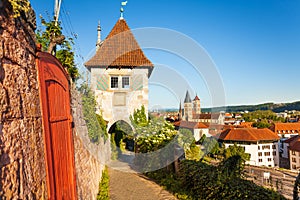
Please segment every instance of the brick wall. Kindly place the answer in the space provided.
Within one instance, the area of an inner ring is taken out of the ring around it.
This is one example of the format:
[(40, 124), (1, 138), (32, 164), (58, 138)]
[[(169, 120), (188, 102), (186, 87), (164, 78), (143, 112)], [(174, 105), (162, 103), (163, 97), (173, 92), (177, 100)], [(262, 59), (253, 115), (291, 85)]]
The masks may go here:
[(27, 14), (17, 18), (13, 17), (12, 10), (7, 0), (0, 0), (0, 199), (41, 199), (46, 198), (46, 178), (42, 129), (42, 122), (40, 110), (39, 95), (37, 76), (37, 71), (35, 65), (35, 38), (34, 34), (35, 24), (35, 16), (32, 9)]

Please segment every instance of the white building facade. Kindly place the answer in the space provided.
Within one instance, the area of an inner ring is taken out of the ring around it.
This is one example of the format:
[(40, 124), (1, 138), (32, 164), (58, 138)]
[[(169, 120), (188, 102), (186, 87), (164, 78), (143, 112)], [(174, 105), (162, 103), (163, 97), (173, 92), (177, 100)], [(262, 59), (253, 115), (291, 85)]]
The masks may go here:
[(250, 154), (250, 160), (246, 164), (258, 166), (262, 166), (273, 167), (279, 166), (279, 152), (278, 143), (279, 137), (268, 129), (241, 128), (237, 128), (233, 129), (228, 129), (222, 132), (219, 138), (220, 142), (224, 143), (226, 149), (227, 148), (232, 145), (236, 144), (243, 147), (246, 153)]

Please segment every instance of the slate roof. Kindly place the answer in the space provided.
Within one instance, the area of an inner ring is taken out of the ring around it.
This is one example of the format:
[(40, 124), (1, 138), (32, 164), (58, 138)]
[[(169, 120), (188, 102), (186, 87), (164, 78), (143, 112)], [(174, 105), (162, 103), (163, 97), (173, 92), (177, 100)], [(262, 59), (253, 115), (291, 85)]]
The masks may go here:
[(94, 67), (119, 68), (129, 68), (142, 67), (153, 68), (153, 64), (151, 62), (144, 54), (131, 31), (124, 19), (119, 19), (107, 37), (103, 42), (99, 48), (94, 56), (84, 64), (87, 68)]
[(185, 98), (184, 103), (191, 103), (191, 100), (189, 92), (187, 90)]
[(244, 128), (236, 128), (232, 129), (228, 129), (222, 132), (220, 135), (219, 139), (223, 140), (224, 141), (247, 141), (254, 142), (261, 141), (278, 140), (280, 139), (278, 135), (273, 132), (269, 129), (265, 128), (264, 129)]

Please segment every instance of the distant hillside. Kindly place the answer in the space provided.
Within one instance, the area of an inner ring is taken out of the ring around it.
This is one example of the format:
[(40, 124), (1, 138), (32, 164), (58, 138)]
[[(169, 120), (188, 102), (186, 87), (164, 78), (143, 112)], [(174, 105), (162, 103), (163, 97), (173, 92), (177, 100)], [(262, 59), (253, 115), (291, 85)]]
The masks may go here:
[[(277, 104), (271, 103), (267, 103), (255, 105), (247, 105), (233, 106), (221, 107), (217, 107), (213, 108), (213, 112), (225, 111), (228, 112), (239, 112), (244, 111), (267, 110), (271, 110), (274, 112), (282, 112), (286, 110), (290, 111), (293, 110), (300, 110), (300, 101), (296, 101), (298, 102), (288, 103), (281, 103)], [(212, 109), (210, 108), (202, 108), (202, 112), (211, 112)]]

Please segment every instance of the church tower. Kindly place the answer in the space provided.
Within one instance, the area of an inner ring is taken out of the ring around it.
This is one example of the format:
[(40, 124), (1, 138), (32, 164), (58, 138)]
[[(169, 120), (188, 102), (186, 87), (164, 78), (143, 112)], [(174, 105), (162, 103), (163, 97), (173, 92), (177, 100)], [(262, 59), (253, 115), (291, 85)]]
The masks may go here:
[(184, 115), (183, 120), (188, 121), (192, 121), (192, 103), (189, 92), (187, 90), (184, 102)]
[(91, 73), (91, 87), (94, 92), (98, 106), (97, 112), (102, 113), (104, 119), (108, 121), (108, 129), (117, 121), (122, 120), (130, 124), (129, 116), (133, 113), (135, 109), (140, 109), (143, 104), (147, 112), (148, 110), (148, 80), (154, 67), (150, 60), (145, 56), (124, 18), (122, 17), (117, 22), (104, 41), (101, 41), (100, 34), (101, 27), (98, 24), (98, 31), (97, 50), (94, 56), (84, 64)]
[(193, 101), (193, 114), (201, 114), (201, 110), (200, 101), (199, 97), (196, 95)]

